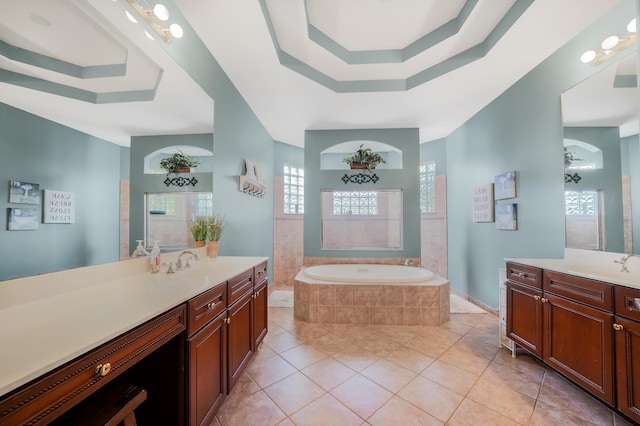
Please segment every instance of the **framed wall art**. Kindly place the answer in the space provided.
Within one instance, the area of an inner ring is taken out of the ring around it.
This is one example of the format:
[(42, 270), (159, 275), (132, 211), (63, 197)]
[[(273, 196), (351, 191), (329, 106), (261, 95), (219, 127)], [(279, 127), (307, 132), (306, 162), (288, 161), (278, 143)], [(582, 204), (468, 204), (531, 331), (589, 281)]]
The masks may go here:
[(512, 171), (495, 176), (494, 182), (495, 192), (495, 199), (498, 200), (507, 199), (516, 197), (516, 172)]
[(24, 230), (34, 230), (38, 229), (39, 217), (38, 208), (30, 207), (25, 208), (9, 208), (8, 211), (7, 229), (11, 231)]
[(517, 208), (517, 205), (513, 203), (507, 204), (498, 204), (496, 207), (496, 228), (500, 230), (517, 230), (517, 216), (516, 212)]
[(494, 222), (494, 185), (490, 183), (475, 187), (473, 193), (472, 210), (473, 222)]
[(38, 205), (40, 202), (40, 195), (39, 184), (20, 181), (14, 180), (10, 180), (9, 201), (10, 203), (25, 204), (31, 204)]

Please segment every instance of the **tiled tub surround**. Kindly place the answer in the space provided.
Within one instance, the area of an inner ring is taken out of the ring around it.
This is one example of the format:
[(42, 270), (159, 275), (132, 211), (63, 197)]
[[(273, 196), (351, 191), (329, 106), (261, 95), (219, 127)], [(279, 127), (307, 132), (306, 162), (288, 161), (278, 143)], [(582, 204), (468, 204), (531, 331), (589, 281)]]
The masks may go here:
[(317, 280), (306, 276), (303, 269), (298, 274), (294, 282), (294, 318), (312, 323), (374, 325), (439, 325), (449, 321), (450, 309), (450, 282), (436, 275), (431, 280), (413, 283), (342, 283)]

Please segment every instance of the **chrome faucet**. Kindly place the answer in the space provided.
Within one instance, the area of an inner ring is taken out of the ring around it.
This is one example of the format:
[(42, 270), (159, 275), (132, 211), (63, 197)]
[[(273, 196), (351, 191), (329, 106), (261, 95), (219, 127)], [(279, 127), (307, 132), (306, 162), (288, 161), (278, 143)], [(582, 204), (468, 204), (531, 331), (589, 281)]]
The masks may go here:
[(627, 267), (627, 262), (629, 258), (634, 257), (640, 257), (640, 255), (636, 254), (626, 254), (619, 260), (614, 260), (614, 262), (620, 264), (620, 271), (623, 272), (630, 272)]
[(185, 250), (179, 254), (177, 261), (177, 270), (181, 270), (185, 268), (190, 268), (191, 266), (190, 259), (186, 259), (188, 260), (184, 266), (183, 263), (182, 259), (183, 255), (189, 255), (195, 260), (193, 261), (198, 261), (199, 259), (198, 254), (190, 250)]
[(408, 266), (413, 267), (414, 266), (414, 262), (413, 259), (407, 258), (404, 263), (405, 266)]

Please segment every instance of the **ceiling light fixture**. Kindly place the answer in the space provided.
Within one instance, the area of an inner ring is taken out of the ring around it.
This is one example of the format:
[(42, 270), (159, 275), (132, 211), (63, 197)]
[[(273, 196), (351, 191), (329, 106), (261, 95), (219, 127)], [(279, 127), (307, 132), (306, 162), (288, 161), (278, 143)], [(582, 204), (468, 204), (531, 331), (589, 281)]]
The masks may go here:
[(606, 61), (616, 54), (622, 51), (636, 42), (636, 19), (632, 19), (626, 27), (627, 32), (621, 36), (613, 35), (606, 37), (601, 44), (601, 49), (597, 50), (590, 50), (583, 53), (580, 59), (582, 63), (589, 63), (595, 66), (599, 65)]
[[(168, 22), (170, 14), (166, 6), (159, 3), (151, 8), (146, 8), (137, 2), (137, 0), (126, 0), (130, 5), (144, 20), (165, 43), (169, 43), (174, 38), (181, 38), (183, 35), (183, 30), (181, 26), (175, 23), (169, 24)], [(126, 12), (127, 16), (133, 19), (127, 10)]]

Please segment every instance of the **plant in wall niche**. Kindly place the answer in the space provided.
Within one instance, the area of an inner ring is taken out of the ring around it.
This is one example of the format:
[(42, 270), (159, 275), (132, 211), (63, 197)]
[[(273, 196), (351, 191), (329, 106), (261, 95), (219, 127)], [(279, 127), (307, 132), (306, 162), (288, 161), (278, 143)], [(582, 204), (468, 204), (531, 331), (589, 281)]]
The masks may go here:
[(567, 147), (564, 147), (564, 163), (565, 167), (568, 167), (572, 165), (573, 161), (582, 161), (582, 159), (576, 157), (573, 152), (568, 151)]
[(364, 148), (362, 143), (358, 150), (348, 156), (344, 157), (342, 161), (350, 165), (351, 169), (366, 169), (370, 171), (375, 168), (378, 164), (382, 164), (386, 163), (383, 157), (379, 154), (372, 151), (371, 148)]
[(201, 163), (197, 160), (194, 160), (189, 156), (185, 154), (181, 151), (179, 151), (171, 156), (163, 159), (160, 162), (160, 167), (168, 172), (166, 174), (173, 173), (189, 173), (192, 167), (196, 167)]

